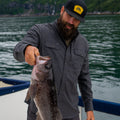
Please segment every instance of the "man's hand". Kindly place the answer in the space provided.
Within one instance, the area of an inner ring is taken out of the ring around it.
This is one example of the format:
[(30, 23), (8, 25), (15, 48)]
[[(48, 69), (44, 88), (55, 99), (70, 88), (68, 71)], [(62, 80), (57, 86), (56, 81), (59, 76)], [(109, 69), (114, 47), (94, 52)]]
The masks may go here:
[(35, 65), (36, 64), (35, 60), (35, 56), (39, 56), (40, 55), (39, 50), (35, 47), (28, 45), (25, 50), (25, 61), (30, 65)]
[(87, 119), (85, 120), (95, 120), (93, 111), (88, 111), (87, 114)]

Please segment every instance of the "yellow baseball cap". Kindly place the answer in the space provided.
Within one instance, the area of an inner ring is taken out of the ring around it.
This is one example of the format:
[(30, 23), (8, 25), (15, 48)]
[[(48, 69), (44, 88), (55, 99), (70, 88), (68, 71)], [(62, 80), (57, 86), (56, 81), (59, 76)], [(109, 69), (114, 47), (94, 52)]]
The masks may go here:
[(64, 8), (65, 6), (65, 11), (70, 15), (75, 18), (81, 21), (82, 22), (86, 21), (84, 19), (84, 18), (87, 12), (87, 7), (84, 1), (82, 0), (69, 0), (65, 3)]

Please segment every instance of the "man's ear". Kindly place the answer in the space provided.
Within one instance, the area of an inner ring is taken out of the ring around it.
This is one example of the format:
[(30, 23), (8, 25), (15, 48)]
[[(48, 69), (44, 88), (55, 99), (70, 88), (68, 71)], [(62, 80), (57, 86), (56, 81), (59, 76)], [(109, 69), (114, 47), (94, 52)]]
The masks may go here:
[(60, 15), (62, 15), (64, 11), (64, 6), (62, 6), (61, 10)]

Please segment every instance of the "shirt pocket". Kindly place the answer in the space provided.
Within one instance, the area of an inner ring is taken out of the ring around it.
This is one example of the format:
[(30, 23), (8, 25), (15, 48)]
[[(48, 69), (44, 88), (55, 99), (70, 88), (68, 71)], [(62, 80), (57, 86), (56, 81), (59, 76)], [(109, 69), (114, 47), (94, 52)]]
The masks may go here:
[(82, 70), (82, 64), (83, 66), (86, 55), (85, 51), (80, 49), (73, 49), (72, 61), (73, 67), (77, 75), (80, 74), (81, 68)]
[(78, 49), (74, 49), (74, 54), (78, 56), (80, 56), (84, 58), (85, 58), (86, 54), (84, 50)]
[(56, 60), (54, 59), (58, 59), (59, 55), (60, 47), (58, 43), (56, 42), (46, 42), (44, 46), (44, 54), (47, 56), (51, 57), (53, 62)]

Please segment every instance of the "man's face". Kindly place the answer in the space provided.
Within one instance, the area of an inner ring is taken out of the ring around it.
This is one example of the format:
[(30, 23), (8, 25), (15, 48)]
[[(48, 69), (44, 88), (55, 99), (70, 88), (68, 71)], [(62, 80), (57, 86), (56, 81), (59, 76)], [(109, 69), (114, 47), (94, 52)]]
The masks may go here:
[(60, 15), (60, 18), (58, 20), (58, 26), (60, 31), (62, 35), (66, 40), (71, 39), (76, 35), (78, 25), (80, 24), (80, 21), (76, 19), (68, 14), (66, 13), (68, 12), (64, 11), (64, 7), (62, 7)]
[(67, 23), (68, 23), (68, 25), (65, 26), (69, 29), (72, 29), (70, 25), (69, 27), (69, 23), (71, 25), (72, 25), (76, 28), (79, 26), (80, 22), (79, 20), (71, 16), (65, 11), (64, 6), (63, 6), (61, 10), (60, 16), (61, 15), (62, 16), (62, 20)]

